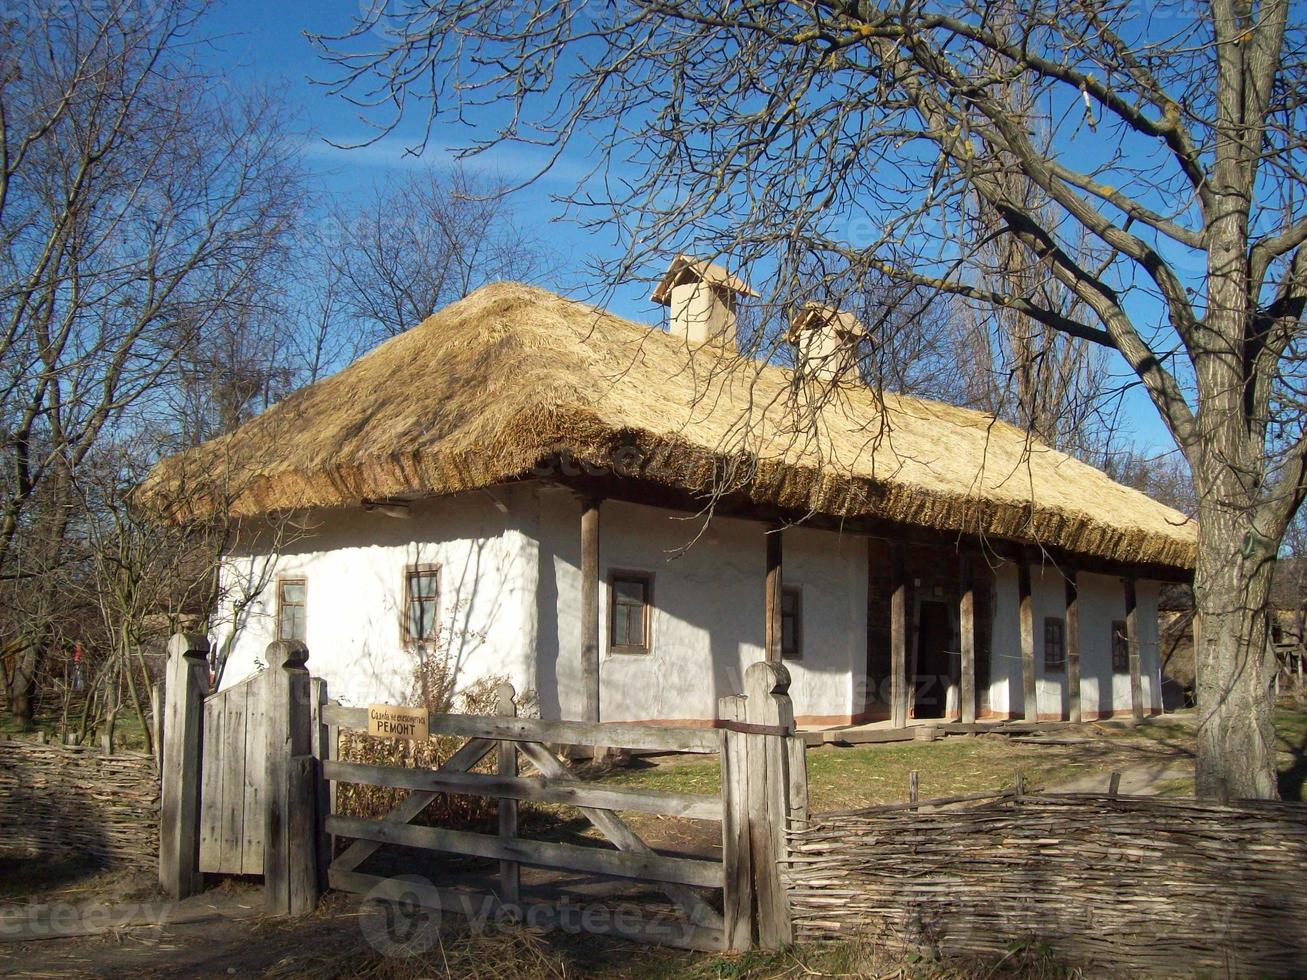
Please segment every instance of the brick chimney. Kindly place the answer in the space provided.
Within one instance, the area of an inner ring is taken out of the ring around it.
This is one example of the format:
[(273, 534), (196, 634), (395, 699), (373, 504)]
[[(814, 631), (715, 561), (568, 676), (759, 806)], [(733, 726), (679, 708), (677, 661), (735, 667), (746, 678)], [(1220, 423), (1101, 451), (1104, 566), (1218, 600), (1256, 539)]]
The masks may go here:
[(857, 343), (864, 333), (863, 327), (853, 315), (834, 308), (808, 303), (793, 317), (786, 339), (795, 346), (796, 373), (808, 378), (827, 382), (839, 379), (857, 381)]
[(757, 295), (745, 282), (731, 275), (723, 268), (706, 260), (681, 255), (676, 257), (651, 297), (654, 301), (670, 308), (669, 333), (684, 338), (692, 347), (713, 344), (733, 352), (736, 348), (736, 311), (739, 297)]

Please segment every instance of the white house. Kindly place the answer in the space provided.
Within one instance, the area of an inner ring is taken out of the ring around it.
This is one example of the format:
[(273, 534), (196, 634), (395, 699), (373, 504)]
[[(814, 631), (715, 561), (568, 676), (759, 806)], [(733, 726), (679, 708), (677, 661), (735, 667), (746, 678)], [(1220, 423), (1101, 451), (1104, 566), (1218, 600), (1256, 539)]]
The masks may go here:
[(299, 529), (274, 547), (265, 529), (231, 555), (225, 575), (250, 578), (271, 564), (267, 585), (232, 638), (224, 685), (254, 671), (270, 640), (302, 637), (333, 695), (354, 704), (410, 702), (417, 654), (438, 638), (461, 683), (496, 674), (537, 693), (543, 717), (712, 724), (717, 697), (740, 691), (743, 668), (766, 656), (787, 662), (799, 724), (841, 724), (881, 718), (1089, 718), (1162, 709), (1156, 609), (1159, 582), (1191, 576), (1196, 533), (1185, 517), (989, 416), (936, 403), (874, 392), (855, 382), (844, 336), (857, 325), (835, 312), (809, 307), (795, 321), (795, 371), (740, 357), (734, 346), (734, 300), (747, 287), (709, 264), (679, 258), (654, 296), (672, 308), (670, 331), (637, 324), (545, 291), (515, 284), (489, 285), (376, 349), (337, 375), (301, 390), (233, 434), (161, 464), (152, 481), (157, 488), (191, 473), (223, 471), (233, 509), (255, 530), (273, 513)]

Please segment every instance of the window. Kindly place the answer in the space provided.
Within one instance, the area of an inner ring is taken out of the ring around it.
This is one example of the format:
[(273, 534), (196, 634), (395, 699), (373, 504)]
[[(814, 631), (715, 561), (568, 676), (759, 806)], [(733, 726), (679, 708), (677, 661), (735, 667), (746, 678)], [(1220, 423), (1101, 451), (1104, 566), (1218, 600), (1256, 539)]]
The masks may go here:
[(781, 598), (781, 653), (783, 658), (796, 659), (802, 657), (802, 593), (799, 587), (783, 587)]
[(278, 581), (277, 606), (277, 635), (279, 640), (298, 640), (302, 642), (306, 640), (306, 583), (304, 579), (282, 579)]
[(622, 572), (612, 574), (610, 581), (610, 652), (647, 653), (650, 648), (650, 617), (652, 578), (647, 574)]
[(421, 565), (408, 567), (405, 574), (404, 637), (406, 642), (417, 643), (434, 641), (437, 637), (437, 622), (439, 599), (437, 566)]
[(1111, 649), (1112, 670), (1116, 673), (1124, 673), (1129, 671), (1129, 648), (1126, 622), (1122, 620), (1112, 622)]
[(1065, 623), (1061, 618), (1049, 617), (1044, 619), (1044, 669), (1048, 672), (1061, 672), (1065, 670), (1066, 662), (1065, 631)]

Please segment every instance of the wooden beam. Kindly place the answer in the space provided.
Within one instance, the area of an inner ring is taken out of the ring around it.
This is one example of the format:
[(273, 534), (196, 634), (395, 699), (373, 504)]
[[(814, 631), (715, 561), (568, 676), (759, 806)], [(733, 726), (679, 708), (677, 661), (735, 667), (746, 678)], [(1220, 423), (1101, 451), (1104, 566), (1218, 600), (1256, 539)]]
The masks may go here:
[(600, 647), (599, 600), (600, 577), (599, 566), (600, 505), (598, 498), (588, 497), (582, 502), (581, 523), (581, 607), (582, 629), (581, 664), (583, 699), (583, 720), (594, 723), (600, 721)]
[(895, 542), (891, 547), (891, 597), (890, 620), (891, 672), (891, 719), (893, 728), (906, 728), (908, 695), (908, 683), (907, 672), (909, 584), (906, 576), (904, 546)]
[(1130, 681), (1132, 715), (1135, 720), (1141, 720), (1144, 716), (1144, 707), (1142, 697), (1140, 654), (1140, 639), (1138, 629), (1137, 593), (1135, 579), (1127, 576), (1124, 580), (1124, 590)]
[(1031, 574), (1029, 561), (1022, 559), (1018, 566), (1018, 577), (1020, 636), (1023, 689), (1023, 718), (1028, 721), (1038, 721), (1038, 710), (1036, 680), (1033, 602), (1031, 587)]
[(959, 571), (960, 679), (960, 721), (965, 724), (974, 724), (976, 711), (975, 682), (975, 616), (974, 577), (971, 557), (964, 552), (960, 558)]
[(1080, 651), (1078, 617), (1078, 582), (1076, 570), (1067, 570), (1065, 590), (1066, 671), (1068, 690), (1068, 717), (1071, 722), (1078, 723), (1082, 721)]
[(209, 641), (204, 636), (178, 633), (171, 638), (168, 645), (162, 780), (159, 882), (162, 890), (174, 899), (182, 899), (199, 892), (204, 884), (199, 862), (200, 840), (200, 813), (203, 755), (202, 749), (204, 700), (208, 685), (208, 663)]
[(768, 529), (766, 537), (765, 620), (765, 661), (779, 663), (782, 658), (782, 618), (783, 564), (782, 539), (783, 532), (778, 524)]

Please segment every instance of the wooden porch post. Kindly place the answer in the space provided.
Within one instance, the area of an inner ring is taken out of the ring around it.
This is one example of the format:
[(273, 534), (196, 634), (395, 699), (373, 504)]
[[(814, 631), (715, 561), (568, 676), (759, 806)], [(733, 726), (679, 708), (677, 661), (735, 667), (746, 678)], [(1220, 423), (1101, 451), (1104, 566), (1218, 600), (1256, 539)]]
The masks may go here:
[(891, 679), (891, 718), (894, 729), (906, 727), (909, 690), (907, 672), (909, 586), (906, 575), (906, 562), (903, 544), (893, 543), (891, 547), (891, 607), (890, 611)]
[(1138, 621), (1136, 583), (1133, 577), (1127, 577), (1124, 581), (1124, 590), (1130, 681), (1132, 715), (1135, 720), (1141, 720), (1144, 716), (1144, 707), (1142, 699), (1142, 691), (1140, 657), (1140, 640), (1138, 630)]
[(582, 636), (581, 660), (583, 697), (583, 721), (596, 722), (600, 721), (600, 686), (599, 559), (600, 501), (596, 498), (588, 497), (583, 500), (581, 518), (581, 602)]
[(1020, 635), (1023, 689), (1023, 718), (1028, 721), (1038, 721), (1038, 710), (1036, 680), (1033, 602), (1031, 587), (1031, 575), (1029, 561), (1023, 556), (1020, 561), (1018, 571)]
[(165, 718), (163, 729), (159, 885), (172, 899), (182, 899), (201, 891), (203, 877), (199, 869), (201, 767), (202, 761), (203, 703), (209, 684), (208, 654), (210, 646), (205, 636), (178, 633), (169, 640), (165, 696)]
[(1068, 690), (1068, 717), (1071, 722), (1078, 723), (1082, 721), (1079, 633), (1078, 626), (1078, 582), (1076, 570), (1068, 570), (1065, 588), (1066, 670)]
[(975, 622), (974, 577), (971, 557), (965, 553), (960, 556), (959, 579), (960, 592), (959, 607), (960, 647), (960, 719), (963, 724), (973, 724), (975, 720)]
[(765, 624), (765, 662), (781, 663), (782, 655), (782, 612), (783, 568), (782, 537), (784, 533), (778, 523), (772, 526), (766, 535)]

